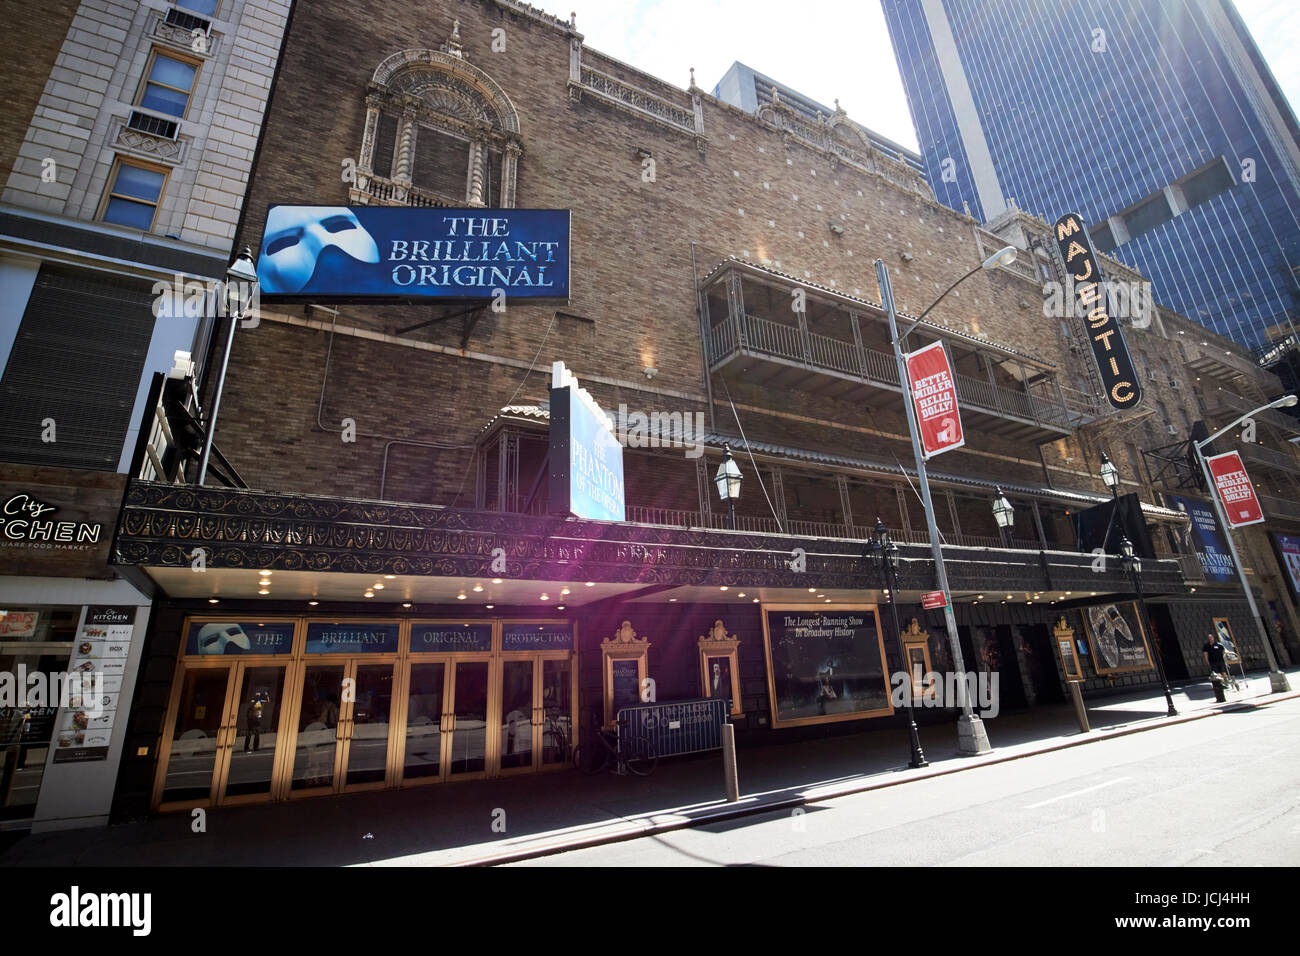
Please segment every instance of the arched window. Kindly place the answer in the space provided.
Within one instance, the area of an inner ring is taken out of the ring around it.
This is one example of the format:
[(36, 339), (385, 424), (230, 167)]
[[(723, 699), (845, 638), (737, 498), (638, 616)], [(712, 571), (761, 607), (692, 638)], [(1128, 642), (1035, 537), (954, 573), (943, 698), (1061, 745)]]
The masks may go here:
[(352, 203), (431, 206), (514, 207), (518, 157), (522, 151), (518, 116), (507, 94), (481, 70), (467, 62), (454, 35), (445, 50), (408, 49), (389, 57), (376, 70), (368, 90), (366, 123), (351, 199)]

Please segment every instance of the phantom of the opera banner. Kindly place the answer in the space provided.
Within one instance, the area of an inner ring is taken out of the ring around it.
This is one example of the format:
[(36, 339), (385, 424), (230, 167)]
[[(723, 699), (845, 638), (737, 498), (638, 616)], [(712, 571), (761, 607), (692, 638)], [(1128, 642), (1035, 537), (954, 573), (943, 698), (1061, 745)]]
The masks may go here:
[(1140, 617), (1138, 606), (1135, 602), (1099, 605), (1081, 609), (1095, 670), (1101, 676), (1152, 669), (1153, 665), (1149, 644)]
[(773, 727), (780, 727), (872, 717), (893, 714), (886, 674), (885, 655), (877, 610), (873, 605), (829, 610), (823, 605), (764, 605), (763, 620)]

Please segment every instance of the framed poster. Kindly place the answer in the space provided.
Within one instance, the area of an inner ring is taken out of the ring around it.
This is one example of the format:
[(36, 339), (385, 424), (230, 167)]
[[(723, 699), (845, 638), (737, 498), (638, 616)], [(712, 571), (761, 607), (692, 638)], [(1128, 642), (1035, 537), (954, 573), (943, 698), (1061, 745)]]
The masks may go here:
[(933, 669), (928, 642), (930, 634), (921, 628), (917, 618), (912, 618), (908, 627), (903, 630), (902, 637), (906, 659), (906, 665), (912, 681), (913, 700), (920, 700), (928, 689), (926, 677)]
[(729, 712), (734, 717), (743, 717), (739, 694), (739, 664), (738, 657), (739, 639), (728, 635), (724, 623), (716, 619), (708, 634), (698, 637), (697, 644), (700, 659), (702, 696), (717, 699), (726, 699), (729, 703)]
[(1136, 601), (1125, 603), (1100, 605), (1081, 609), (1096, 674), (1104, 675), (1153, 669), (1149, 646)]
[(1068, 625), (1063, 615), (1058, 621), (1053, 631), (1053, 638), (1057, 648), (1060, 662), (1066, 681), (1084, 681), (1080, 658), (1075, 654), (1074, 631)]
[(773, 728), (891, 715), (894, 711), (888, 686), (885, 654), (876, 604), (830, 610), (823, 605), (763, 605), (761, 614), (768, 668), (769, 694)]
[(1225, 662), (1230, 663), (1239, 663), (1241, 659), (1228, 619), (1220, 617), (1212, 618), (1212, 626), (1219, 642), (1224, 645), (1225, 653)]
[(651, 642), (644, 637), (638, 638), (630, 621), (624, 621), (613, 637), (604, 639), (601, 644), (604, 715), (604, 729), (613, 730), (619, 708), (641, 703), (641, 688), (648, 677), (648, 652)]

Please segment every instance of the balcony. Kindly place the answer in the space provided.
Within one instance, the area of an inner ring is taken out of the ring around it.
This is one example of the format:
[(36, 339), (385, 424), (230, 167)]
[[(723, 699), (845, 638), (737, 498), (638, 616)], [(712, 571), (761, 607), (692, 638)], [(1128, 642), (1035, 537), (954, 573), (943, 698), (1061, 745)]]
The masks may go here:
[[(708, 329), (705, 342), (710, 372), (720, 372), (733, 365), (743, 370), (746, 382), (780, 388), (796, 388), (806, 392), (878, 406), (897, 402), (891, 395), (901, 395), (897, 365), (893, 354), (797, 325), (778, 322), (749, 311), (736, 311)], [(1049, 372), (1032, 378), (1026, 371), (1020, 389), (957, 371), (955, 377), (963, 423), (967, 431), (978, 431), (1039, 444), (1068, 436), (1074, 429), (1096, 417), (1096, 405), (1088, 395), (1059, 385)]]
[(370, 174), (358, 176), (356, 184), (350, 191), (350, 199), (354, 204), (367, 205), (401, 205), (417, 207), (461, 208), (467, 204), (464, 200), (458, 201), (412, 184)]
[(1289, 520), (1293, 522), (1300, 522), (1300, 502), (1267, 495), (1258, 495), (1262, 510), (1266, 518)]
[(1300, 464), (1293, 453), (1277, 451), (1254, 443), (1243, 443), (1236, 447), (1244, 463), (1248, 466), (1256, 465), (1262, 468), (1288, 475), (1300, 476)]
[[(1212, 415), (1235, 418), (1240, 415), (1254, 412), (1263, 402), (1250, 400), (1224, 388), (1219, 388), (1203, 397), (1207, 413)], [(1288, 434), (1300, 434), (1300, 418), (1293, 417), (1277, 409), (1269, 409), (1253, 415), (1257, 420), (1272, 426)]]

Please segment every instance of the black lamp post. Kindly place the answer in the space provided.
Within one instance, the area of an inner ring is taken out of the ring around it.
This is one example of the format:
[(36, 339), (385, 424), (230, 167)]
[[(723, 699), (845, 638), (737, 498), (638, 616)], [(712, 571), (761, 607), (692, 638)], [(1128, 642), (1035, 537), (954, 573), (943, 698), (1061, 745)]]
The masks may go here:
[(1120, 543), (1121, 551), (1120, 563), (1128, 574), (1134, 585), (1144, 625), (1154, 646), (1156, 667), (1162, 684), (1168, 707), (1168, 716), (1178, 716), (1173, 702), (1171, 691), (1163, 666), (1162, 653), (1151, 624), (1151, 619), (1145, 601), (1141, 583), (1141, 559), (1135, 555), (1133, 544), (1125, 534)]
[(915, 721), (910, 683), (911, 675), (901, 634), (901, 628), (896, 603), (898, 547), (890, 538), (886, 527), (878, 515), (873, 531), (873, 536), (867, 547), (867, 553), (878, 557), (889, 598), (889, 604), (902, 666), (909, 682), (909, 692), (906, 699), (906, 707), (909, 725), (911, 753), (909, 766), (916, 768), (928, 766), (921, 747), (917, 725)]
[[(216, 421), (219, 410), (230, 358), (236, 326), (243, 317), (242, 304), (230, 316), (220, 371), (216, 383), (211, 403), (211, 409), (204, 421), (205, 433), (196, 484), (201, 485), (205, 482), (214, 437)], [(258, 279), (250, 248), (246, 246), (231, 265), (226, 274), (228, 285), (238, 288), (256, 283)], [(226, 305), (230, 301), (227, 294)]]
[(1005, 549), (1010, 547), (1010, 536), (1014, 521), (1014, 508), (998, 486), (996, 490), (996, 496), (993, 502), (993, 511)]
[(733, 457), (729, 445), (724, 446), (724, 458), (717, 471), (714, 479), (721, 499), (726, 502), (728, 510), (728, 526), (729, 530), (735, 530), (735, 503), (739, 498), (743, 477)]

